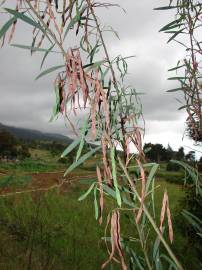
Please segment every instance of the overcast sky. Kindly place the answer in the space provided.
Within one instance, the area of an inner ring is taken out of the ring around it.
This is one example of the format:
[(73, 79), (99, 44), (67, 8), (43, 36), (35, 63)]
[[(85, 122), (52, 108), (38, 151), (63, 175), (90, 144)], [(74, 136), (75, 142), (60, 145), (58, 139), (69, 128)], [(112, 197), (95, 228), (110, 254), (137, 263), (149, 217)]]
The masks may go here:
[[(146, 93), (142, 98), (144, 116), (146, 123), (146, 133), (145, 142), (161, 143), (166, 147), (168, 143), (175, 149), (181, 146), (187, 146), (194, 147), (192, 142), (185, 138), (183, 140), (183, 135), (185, 128), (184, 122), (186, 118), (186, 114), (182, 111), (176, 110), (180, 105), (175, 94), (168, 93), (165, 91), (176, 85), (166, 80), (171, 74), (166, 71), (176, 65), (177, 61), (183, 56), (183, 48), (179, 47), (175, 44), (166, 44), (167, 38), (165, 34), (157, 32), (161, 27), (169, 22), (171, 13), (156, 11), (152, 9), (165, 4), (166, 0), (143, 0), (139, 1), (131, 0), (118, 1), (110, 1), (121, 4), (126, 11), (126, 14), (117, 8), (110, 10), (103, 9), (99, 11), (103, 23), (107, 25), (111, 25), (119, 32), (120, 40), (107, 36), (106, 39), (109, 51), (112, 56), (119, 54), (124, 56), (131, 55), (137, 56), (130, 61), (129, 68), (129, 74), (126, 79), (128, 84), (133, 85), (138, 91)], [(49, 123), (50, 118), (54, 101), (54, 94), (52, 84), (54, 77), (54, 73), (36, 82), (34, 79), (40, 71), (40, 63), (42, 55), (36, 53), (33, 57), (26, 51), (6, 45), (0, 51), (0, 122), (5, 124), (41, 130), (47, 132), (56, 132), (69, 135), (69, 131), (64, 126), (62, 119)], [(31, 28), (22, 24), (19, 28), (12, 43), (30, 44), (29, 34)], [(61, 62), (61, 58), (51, 57), (44, 68)], [(0, 20), (1, 25), (5, 18), (1, 13)]]

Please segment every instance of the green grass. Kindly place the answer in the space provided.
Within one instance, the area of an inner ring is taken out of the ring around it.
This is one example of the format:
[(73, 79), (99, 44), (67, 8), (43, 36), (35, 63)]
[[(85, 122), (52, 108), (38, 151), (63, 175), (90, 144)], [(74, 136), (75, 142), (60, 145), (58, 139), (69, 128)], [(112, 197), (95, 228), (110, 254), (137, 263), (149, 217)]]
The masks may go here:
[[(104, 225), (100, 227), (94, 217), (93, 199), (91, 196), (84, 201), (78, 203), (78, 197), (86, 190), (86, 185), (77, 185), (71, 188), (68, 192), (62, 195), (54, 191), (39, 195), (32, 195), (14, 196), (10, 198), (0, 198), (0, 248), (0, 255), (1, 269), (27, 269), (30, 263), (32, 269), (39, 269), (46, 266), (46, 269), (100, 269), (100, 265), (105, 261), (108, 255), (101, 239), (104, 233), (104, 227), (106, 220), (105, 215)], [(161, 207), (162, 194), (162, 190), (166, 187), (170, 196), (171, 208), (175, 210), (176, 204), (176, 199), (183, 196), (183, 190), (179, 188), (176, 193), (171, 192), (174, 186), (165, 182), (161, 182), (160, 187), (156, 194), (157, 209)], [(122, 232), (124, 236), (130, 235), (135, 237), (133, 227), (127, 225), (126, 219), (122, 215)], [(111, 205), (110, 200), (107, 200), (107, 209)], [(6, 253), (3, 247), (7, 246)]]
[(31, 148), (30, 150), (29, 148), (30, 155), (31, 153), (31, 158), (34, 160), (43, 160), (47, 162), (55, 162), (59, 159), (59, 155), (57, 156), (58, 155), (53, 156), (48, 150), (36, 149)]
[(7, 175), (9, 176), (4, 176), (0, 178), (0, 188), (13, 187), (26, 187), (29, 182), (31, 182), (32, 178), (31, 176), (27, 175), (20, 175), (22, 176), (14, 175)]
[[(101, 239), (104, 233), (104, 227), (106, 220), (106, 215), (104, 220), (104, 224), (100, 227), (94, 217), (93, 199), (91, 196), (82, 202), (78, 202), (78, 197), (83, 193), (86, 185), (79, 185), (77, 184), (64, 194), (60, 194), (54, 191), (39, 195), (18, 195), (8, 198), (0, 198), (0, 269), (13, 269), (17, 270), (30, 269), (55, 269), (59, 270), (66, 269), (70, 270), (77, 269), (100, 269), (100, 265), (105, 261), (108, 256), (103, 242)], [(180, 213), (176, 211), (179, 199), (184, 197), (184, 192), (182, 187), (167, 183), (166, 181), (156, 181), (160, 186), (155, 195), (157, 215), (159, 219), (163, 191), (166, 187), (170, 200), (170, 205), (172, 212), (175, 217)], [(175, 233), (174, 248), (179, 255), (183, 249), (187, 245), (186, 238), (185, 240), (177, 230)], [(125, 216), (122, 216), (122, 230), (123, 236), (136, 236), (134, 228), (126, 222)], [(184, 262), (187, 263), (188, 259), (181, 256)], [(109, 208), (111, 203), (107, 200), (107, 208)], [(32, 268), (28, 268), (30, 264)]]
[[(76, 188), (69, 193), (64, 196), (60, 195), (55, 192), (50, 192), (43, 196), (38, 197), (22, 196), (21, 198), (15, 197), (11, 199), (0, 199), (0, 243), (0, 269), (70, 269), (100, 269), (100, 266), (106, 257), (106, 253), (103, 244), (99, 243), (101, 237), (103, 232), (103, 228), (99, 227), (94, 218), (92, 205), (89, 199), (79, 204), (78, 199), (80, 192)], [(31, 268), (27, 267), (31, 264)]]
[(12, 162), (8, 163), (0, 163), (0, 170), (7, 171), (10, 173), (23, 173), (30, 172), (34, 173), (39, 172), (47, 172), (56, 171), (64, 169), (64, 165), (59, 163), (53, 162), (47, 162), (43, 160), (34, 160), (30, 158), (25, 160), (13, 163)]
[[(101, 227), (94, 217), (93, 195), (90, 195), (85, 201), (79, 202), (78, 199), (89, 186), (77, 184), (70, 187), (66, 193), (59, 193), (55, 190), (41, 194), (37, 193), (11, 196), (7, 198), (0, 197), (0, 269), (5, 270), (13, 269), (18, 270), (30, 269), (35, 270), (41, 269), (66, 270), (84, 269), (93, 270), (100, 269), (101, 264), (107, 259), (108, 255), (104, 243), (101, 239), (104, 235), (104, 229), (106, 222), (106, 213), (113, 205), (113, 201), (108, 198), (105, 202), (105, 208), (104, 221)], [(32, 158), (16, 163), (0, 163), (0, 171), (8, 172), (8, 176), (1, 176), (0, 183), (0, 187), (25, 187), (30, 180), (27, 174), (31, 173), (64, 170), (69, 165), (60, 164), (53, 160), (49, 153), (39, 151), (37, 155), (42, 155), (39, 161), (34, 152)], [(179, 177), (181, 180), (182, 172), (167, 172), (162, 165), (156, 177), (155, 207), (157, 219), (157, 223), (160, 223), (160, 214), (164, 189), (167, 189), (169, 197), (171, 212), (175, 224), (182, 220), (180, 202), (185, 196), (185, 190), (181, 184), (170, 183), (170, 179)], [(174, 226), (174, 243), (172, 248), (183, 264), (189, 269), (198, 270), (199, 262), (194, 247), (192, 247), (178, 226)], [(129, 224), (127, 218), (122, 214), (121, 222), (123, 238), (129, 236), (136, 237), (135, 228)], [(84, 165), (74, 171), (74, 176), (79, 176), (81, 181), (83, 175), (92, 174), (95, 162), (91, 160)], [(155, 236), (153, 230), (151, 228), (150, 241), (152, 246)], [(136, 252), (139, 252), (140, 248), (139, 244), (135, 244)], [(113, 269), (118, 269), (116, 265)]]

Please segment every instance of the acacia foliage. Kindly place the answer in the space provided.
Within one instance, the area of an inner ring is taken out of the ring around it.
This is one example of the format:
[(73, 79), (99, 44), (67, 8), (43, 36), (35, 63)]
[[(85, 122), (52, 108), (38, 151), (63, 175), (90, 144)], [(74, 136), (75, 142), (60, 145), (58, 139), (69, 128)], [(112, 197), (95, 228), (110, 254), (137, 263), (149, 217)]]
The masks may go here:
[[(154, 176), (159, 165), (152, 163), (144, 165), (144, 154), (142, 144), (143, 127), (142, 108), (139, 96), (134, 88), (130, 86), (126, 86), (124, 80), (128, 67), (126, 60), (131, 57), (119, 55), (111, 60), (104, 38), (105, 31), (110, 29), (103, 26), (96, 14), (97, 9), (119, 7), (118, 5), (97, 1), (85, 0), (55, 1), (49, 0), (45, 1), (35, 0), (15, 0), (15, 9), (5, 8), (6, 12), (10, 15), (10, 19), (3, 25), (0, 31), (0, 37), (3, 43), (12, 41), (16, 28), (17, 22), (21, 20), (31, 26), (33, 38), (31, 45), (12, 44), (16, 47), (30, 50), (32, 54), (38, 52), (44, 53), (41, 64), (42, 68), (47, 57), (53, 53), (61, 53), (62, 61), (60, 65), (50, 67), (39, 74), (37, 80), (52, 72), (57, 72), (54, 82), (54, 89), (56, 98), (51, 119), (56, 119), (61, 113), (65, 121), (76, 135), (75, 141), (62, 152), (62, 157), (70, 154), (74, 149), (78, 149), (73, 163), (66, 171), (66, 175), (83, 163), (98, 151), (102, 153), (101, 161), (97, 163), (96, 171), (98, 180), (92, 182), (88, 190), (78, 200), (84, 200), (90, 193), (94, 194), (95, 217), (102, 223), (105, 200), (110, 197), (115, 200), (115, 206), (109, 211), (107, 219), (107, 227), (111, 224), (110, 237), (104, 237), (109, 255), (109, 259), (101, 266), (104, 267), (113, 262), (119, 263), (123, 269), (150, 269), (154, 268), (161, 269), (169, 265), (170, 269), (183, 269), (181, 265), (164, 238), (163, 233), (165, 234), (164, 226), (166, 219), (169, 228), (168, 233), (171, 243), (173, 239), (172, 221), (167, 193), (165, 190), (162, 206), (160, 225), (160, 231), (158, 227), (159, 222), (156, 218), (154, 196)], [(124, 212), (128, 214), (130, 222), (136, 229), (138, 237), (138, 245), (142, 252), (136, 251), (133, 236), (127, 237), (127, 242), (121, 235), (120, 219)], [(84, 146), (88, 140), (98, 143), (98, 147), (92, 147), (89, 152), (83, 153)], [(78, 115), (79, 110), (84, 116), (78, 127), (72, 120), (72, 115)], [(68, 47), (68, 37), (73, 33), (75, 37), (75, 46)], [(151, 225), (156, 233), (156, 241), (150, 232)], [(136, 170), (135, 179), (130, 170), (132, 166)], [(161, 242), (169, 255), (164, 254), (160, 244)], [(135, 186), (140, 182), (141, 189), (140, 194)], [(131, 148), (135, 148), (135, 154), (130, 153)], [(123, 154), (119, 153), (118, 148), (122, 148)], [(147, 176), (145, 172), (145, 166), (149, 171)], [(111, 27), (111, 32), (116, 33)], [(48, 43), (48, 48), (43, 47)], [(110, 239), (110, 247), (107, 239)]]

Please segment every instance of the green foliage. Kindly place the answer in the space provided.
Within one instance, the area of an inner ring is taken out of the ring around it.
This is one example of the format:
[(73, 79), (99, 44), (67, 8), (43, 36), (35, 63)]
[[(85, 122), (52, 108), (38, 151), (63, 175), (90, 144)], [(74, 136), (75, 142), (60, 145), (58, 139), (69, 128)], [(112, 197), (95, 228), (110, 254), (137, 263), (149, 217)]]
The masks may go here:
[[(19, 197), (6, 198), (0, 199), (0, 240), (1, 244), (0, 249), (0, 253), (1, 269), (10, 269), (21, 270), (29, 268), (35, 270), (42, 268), (47, 269), (56, 269), (63, 270), (67, 269), (71, 270), (75, 269), (86, 268), (90, 270), (100, 269), (100, 266), (105, 258), (105, 250), (104, 243), (97, 244), (102, 234), (102, 228), (95, 226), (96, 221), (92, 216), (92, 207), (90, 199), (81, 203), (77, 202), (79, 194), (75, 189), (66, 196), (59, 195), (55, 192), (50, 192), (45, 195), (38, 195), (33, 197), (26, 195)], [(26, 251), (27, 256), (23, 255)]]
[(1, 133), (0, 131), (0, 156), (2, 157), (6, 156), (12, 158), (18, 157), (17, 156), (17, 141), (13, 135), (6, 131), (2, 131)]
[(163, 145), (162, 144), (158, 144), (146, 143), (143, 148), (145, 152), (146, 157), (150, 160), (150, 161), (159, 163), (163, 161), (168, 161), (173, 158), (176, 154), (176, 152), (172, 150), (172, 149), (168, 144), (168, 147), (167, 148), (163, 147)]
[(28, 184), (32, 179), (32, 177), (28, 175), (24, 175), (18, 176), (14, 174), (14, 175), (5, 176), (0, 179), (0, 188), (15, 187), (26, 187)]
[(157, 9), (162, 10), (172, 9), (174, 11), (173, 18), (170, 22), (159, 30), (169, 35), (168, 42), (175, 42), (181, 45), (184, 51), (184, 56), (179, 60), (174, 68), (169, 69), (169, 71), (176, 71), (176, 76), (168, 78), (170, 80), (174, 80), (181, 86), (168, 91), (171, 92), (180, 91), (183, 97), (184, 103), (178, 110), (185, 109), (187, 113), (187, 117), (186, 121), (187, 127), (187, 135), (191, 137), (194, 141), (199, 142), (202, 140), (201, 115), (202, 115), (201, 110), (201, 74), (200, 64), (201, 54), (201, 49), (199, 49), (201, 42), (201, 35), (198, 35), (201, 29), (201, 17), (202, 3), (198, 0), (174, 0), (168, 1), (170, 5)]
[(41, 160), (26, 159), (21, 161), (13, 163), (0, 163), (0, 168), (6, 170), (13, 173), (28, 172), (34, 172), (32, 173), (39, 172), (48, 172), (57, 170), (61, 168), (64, 168), (64, 166), (60, 167), (58, 163), (54, 162), (49, 162)]
[(169, 171), (174, 171), (175, 172), (180, 170), (180, 166), (177, 164), (170, 162), (169, 161), (166, 167), (166, 170)]
[(0, 31), (0, 39), (5, 35), (8, 30), (16, 20), (16, 17), (12, 17), (11, 19), (6, 22), (3, 26)]
[[(186, 196), (181, 201), (182, 220), (178, 221), (177, 225), (182, 231), (182, 233), (188, 237), (189, 245), (193, 247), (197, 251), (199, 258), (201, 254), (202, 242), (201, 234), (202, 232), (202, 214), (201, 210), (202, 206), (202, 179), (201, 175), (196, 168), (192, 167), (188, 164), (182, 162), (174, 161), (179, 165), (180, 165), (185, 169), (187, 176), (186, 183), (189, 182), (189, 185), (186, 190)], [(200, 258), (200, 267), (202, 266), (202, 262)]]
[[(77, 135), (77, 139), (63, 152), (62, 157), (66, 156), (78, 147), (75, 159), (66, 171), (64, 176), (78, 168), (102, 148), (102, 159), (100, 163), (100, 173), (98, 173), (98, 185), (92, 184), (79, 200), (83, 200), (91, 196), (94, 187), (94, 205), (96, 218), (102, 219), (103, 201), (109, 198), (113, 199), (113, 204), (108, 216), (108, 224), (111, 218), (111, 236), (110, 240), (112, 252), (107, 263), (118, 256), (124, 270), (129, 259), (133, 268), (149, 269), (176, 268), (182, 269), (181, 265), (165, 239), (166, 229), (164, 236), (158, 228), (158, 222), (155, 215), (154, 195), (155, 191), (155, 173), (158, 169), (158, 165), (143, 164), (142, 133), (143, 135), (141, 123), (145, 122), (142, 117), (142, 106), (135, 88), (125, 85), (124, 79), (128, 72), (127, 57), (118, 56), (111, 60), (104, 39), (105, 27), (100, 23), (96, 12), (98, 7), (109, 7), (114, 5), (108, 3), (85, 1), (62, 1), (60, 12), (62, 16), (58, 16), (59, 1), (38, 3), (40, 7), (37, 10), (32, 1), (26, 1), (25, 7), (23, 2), (19, 0), (17, 10), (4, 9), (10, 14), (34, 27), (32, 48), (38, 40), (38, 47), (40, 47), (45, 36), (50, 42), (42, 60), (42, 64), (55, 44), (62, 54), (63, 65), (51, 67), (39, 74), (38, 78), (57, 70), (58, 73), (54, 81), (56, 100), (51, 120), (56, 119), (60, 112), (69, 124), (73, 132)], [(121, 237), (120, 225), (124, 212), (126, 216), (129, 210), (129, 226), (135, 227), (141, 251), (136, 251), (136, 246), (127, 242), (134, 242), (129, 235), (127, 241)], [(169, 160), (172, 156), (173, 152), (171, 148), (165, 149), (161, 144), (152, 145), (154, 151), (148, 151), (151, 161)], [(78, 126), (71, 122), (71, 115), (85, 108), (88, 120), (82, 131), (78, 133)], [(176, 37), (181, 31), (172, 30), (182, 22), (178, 19), (166, 25), (163, 29), (173, 34), (169, 41)], [(75, 36), (81, 39), (74, 48), (66, 48), (67, 44), (66, 40), (71, 30), (75, 30)], [(154, 246), (150, 244), (150, 239), (155, 239), (150, 231), (151, 226), (154, 229), (170, 258), (162, 252), (160, 243)], [(84, 153), (83, 149), (89, 137), (101, 145)], [(131, 144), (138, 152), (130, 157), (129, 144)], [(135, 162), (135, 175), (131, 174), (130, 165), (131, 161)], [(123, 245), (128, 252), (129, 257), (124, 258)], [(118, 145), (122, 147), (124, 154), (120, 154), (117, 150)], [(172, 223), (169, 218), (169, 237), (172, 230)], [(151, 258), (150, 254), (153, 248), (155, 248), (155, 258)], [(179, 76), (170, 79), (182, 80), (184, 78)], [(148, 184), (145, 170), (146, 166), (148, 170)], [(141, 192), (137, 187), (141, 181)], [(99, 212), (97, 198), (99, 190)], [(170, 211), (167, 202), (167, 216)], [(45, 20), (48, 13), (50, 21)], [(37, 209), (36, 216), (40, 214)], [(127, 208), (122, 208), (125, 203)], [(120, 156), (124, 156), (123, 162)], [(104, 52), (103, 56), (100, 51)]]

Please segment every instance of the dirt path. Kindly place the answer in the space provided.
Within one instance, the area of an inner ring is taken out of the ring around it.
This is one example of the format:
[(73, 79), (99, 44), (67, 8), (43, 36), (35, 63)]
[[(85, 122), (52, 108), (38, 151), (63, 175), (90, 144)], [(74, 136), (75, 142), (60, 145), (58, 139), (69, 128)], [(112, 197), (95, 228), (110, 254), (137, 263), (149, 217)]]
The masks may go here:
[(35, 173), (29, 174), (31, 177), (31, 181), (25, 186), (27, 187), (14, 187), (10, 186), (2, 188), (0, 188), (0, 196), (9, 196), (15, 194), (19, 194), (38, 191), (45, 192), (51, 189), (58, 188), (56, 187), (60, 188), (60, 191), (65, 192), (71, 190), (71, 187), (76, 185), (80, 179), (90, 179), (95, 178), (95, 174), (92, 172), (85, 172), (80, 175), (71, 174), (64, 178), (63, 174), (65, 173), (63, 172), (49, 172), (47, 173)]

